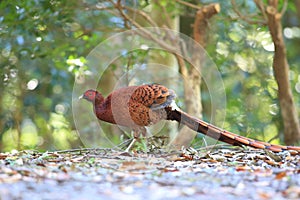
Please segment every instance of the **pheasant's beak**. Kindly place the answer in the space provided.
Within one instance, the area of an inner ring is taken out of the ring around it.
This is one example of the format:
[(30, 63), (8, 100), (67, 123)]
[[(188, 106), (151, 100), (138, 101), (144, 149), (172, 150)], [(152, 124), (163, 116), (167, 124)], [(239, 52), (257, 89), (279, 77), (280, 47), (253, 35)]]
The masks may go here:
[(78, 97), (79, 100), (84, 98), (84, 95), (82, 95)]

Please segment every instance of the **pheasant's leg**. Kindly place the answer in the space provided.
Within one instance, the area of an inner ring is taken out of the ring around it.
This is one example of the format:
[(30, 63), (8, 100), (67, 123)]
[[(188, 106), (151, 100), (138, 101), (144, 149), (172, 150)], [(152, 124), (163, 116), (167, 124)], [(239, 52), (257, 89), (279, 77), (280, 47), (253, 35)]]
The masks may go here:
[(125, 152), (129, 152), (129, 151), (135, 143), (137, 141), (136, 137), (135, 139), (134, 137), (132, 141), (126, 149)]
[(139, 127), (138, 129), (134, 129), (133, 132), (133, 137), (134, 137), (132, 141), (126, 149), (125, 152), (129, 152), (132, 147), (139, 138), (142, 133), (143, 137), (144, 135), (145, 137), (147, 132), (145, 127)]

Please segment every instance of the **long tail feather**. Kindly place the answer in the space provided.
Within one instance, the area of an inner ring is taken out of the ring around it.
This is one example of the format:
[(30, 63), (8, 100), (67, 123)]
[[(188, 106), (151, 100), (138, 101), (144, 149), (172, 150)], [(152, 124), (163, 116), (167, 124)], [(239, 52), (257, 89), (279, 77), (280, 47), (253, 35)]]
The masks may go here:
[(166, 107), (165, 109), (167, 113), (167, 120), (174, 120), (185, 125), (191, 129), (197, 132), (202, 133), (210, 137), (215, 139), (232, 145), (239, 146), (243, 146), (243, 145), (252, 147), (260, 149), (267, 149), (274, 152), (279, 152), (289, 150), (297, 151), (297, 154), (300, 154), (300, 147), (294, 146), (288, 146), (276, 145), (265, 142), (259, 141), (238, 135), (222, 129), (197, 118), (193, 117), (179, 109), (175, 109), (171, 107)]

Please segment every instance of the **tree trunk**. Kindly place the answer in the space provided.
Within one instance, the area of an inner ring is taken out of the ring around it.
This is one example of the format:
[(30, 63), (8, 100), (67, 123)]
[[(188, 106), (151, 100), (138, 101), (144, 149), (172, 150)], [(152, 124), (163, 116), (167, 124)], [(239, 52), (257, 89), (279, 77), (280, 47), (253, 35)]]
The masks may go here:
[[(201, 76), (198, 70), (202, 68), (201, 65), (204, 61), (201, 54), (199, 50), (199, 46), (195, 45), (193, 48), (195, 53), (192, 56), (192, 62), (197, 66), (192, 66), (188, 70), (184, 60), (178, 55), (177, 58), (180, 68), (180, 70), (185, 79), (184, 80), (184, 89), (186, 109), (187, 112), (195, 117), (202, 118), (201, 87)], [(195, 19), (193, 26), (193, 36), (194, 40), (198, 43), (204, 48), (206, 47), (207, 31), (208, 25), (207, 20), (216, 14), (220, 12), (220, 4), (211, 4), (201, 8), (196, 14)], [(189, 129), (187, 127), (183, 127), (177, 137), (173, 140), (171, 144), (172, 148), (179, 149), (183, 146), (188, 147), (191, 143), (197, 133), (193, 132)]]
[(295, 143), (300, 140), (300, 133), (299, 122), (298, 118), (297, 111), (293, 98), (292, 92), (289, 81), (289, 65), (287, 60), (286, 49), (283, 38), (282, 31), (281, 21), (282, 13), (278, 13), (278, 2), (275, 0), (270, 0), (268, 5), (266, 9), (268, 20), (268, 25), (273, 42), (275, 47), (275, 51), (273, 61), (273, 68), (275, 77), (278, 87), (278, 93), (281, 112), (282, 117), (284, 125), (284, 140), (287, 145), (291, 145)]

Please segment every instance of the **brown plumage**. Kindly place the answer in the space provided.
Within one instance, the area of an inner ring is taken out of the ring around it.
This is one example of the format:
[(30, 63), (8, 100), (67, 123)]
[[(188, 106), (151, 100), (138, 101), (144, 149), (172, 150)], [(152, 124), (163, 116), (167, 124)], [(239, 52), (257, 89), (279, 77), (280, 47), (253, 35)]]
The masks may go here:
[(150, 85), (132, 86), (126, 87), (113, 91), (106, 99), (98, 92), (94, 90), (89, 90), (84, 93), (82, 97), (91, 102), (94, 106), (94, 111), (98, 119), (103, 121), (128, 127), (134, 130), (134, 135), (137, 139), (141, 134), (145, 136), (146, 132), (145, 126), (149, 126), (163, 120), (174, 120), (185, 125), (193, 130), (213, 138), (232, 145), (243, 146), (243, 145), (261, 149), (267, 149), (274, 152), (280, 152), (286, 150), (293, 150), (300, 153), (300, 147), (292, 146), (273, 145), (273, 144), (255, 140), (235, 134), (212, 125), (204, 121), (191, 116), (181, 110), (173, 103), (176, 96), (174, 92), (164, 86), (156, 84), (148, 84)]

